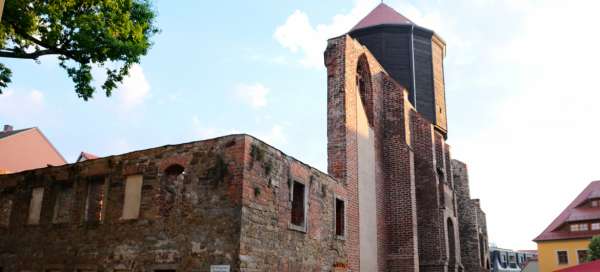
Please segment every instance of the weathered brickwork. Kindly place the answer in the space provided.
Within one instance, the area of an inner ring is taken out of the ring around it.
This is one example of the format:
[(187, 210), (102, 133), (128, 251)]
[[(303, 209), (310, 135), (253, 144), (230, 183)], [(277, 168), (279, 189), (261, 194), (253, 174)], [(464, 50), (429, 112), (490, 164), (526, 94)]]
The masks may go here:
[[(200, 142), (151, 149), (59, 167), (53, 167), (0, 177), (0, 190), (3, 218), (0, 227), (0, 267), (5, 271), (71, 271), (75, 269), (95, 271), (151, 271), (172, 269), (179, 271), (210, 271), (210, 265), (229, 265), (233, 271), (332, 271), (334, 265), (345, 267), (348, 261), (344, 252), (344, 237), (335, 236), (334, 209), (335, 198), (346, 199), (345, 188), (332, 178), (289, 157), (259, 141), (245, 135), (236, 135)], [(297, 231), (289, 226), (290, 210), (289, 185), (292, 180), (306, 184), (308, 193), (306, 231)], [(126, 189), (136, 175), (143, 179), (137, 219), (123, 219), (125, 198), (133, 194)], [(39, 224), (26, 225), (33, 188), (44, 188)]]
[[(309, 167), (258, 141), (247, 137), (246, 148), (255, 152), (246, 152), (243, 194), (242, 223), (240, 249), (241, 271), (280, 271), (284, 272), (317, 271), (331, 271), (335, 264), (345, 267), (348, 261), (344, 252), (345, 238), (337, 236), (335, 232), (335, 198), (347, 201), (346, 191), (343, 185), (327, 175), (313, 168)], [(307, 190), (306, 228), (302, 229), (291, 225), (292, 194), (291, 187), (294, 182), (302, 183)]]
[[(328, 146), (329, 172), (347, 186), (348, 197), (354, 202), (349, 205), (349, 218), (353, 218), (349, 226), (352, 230), (346, 245), (350, 269), (362, 271), (366, 260), (360, 235), (362, 222), (365, 218), (361, 213), (361, 190), (364, 182), (372, 182), (376, 189), (377, 217), (377, 271), (471, 271), (464, 267), (462, 262), (460, 213), (483, 214), (478, 207), (467, 206), (468, 211), (462, 211), (458, 204), (449, 145), (445, 143), (446, 133), (414, 109), (409, 101), (406, 89), (396, 83), (367, 49), (348, 35), (330, 39), (324, 56), (328, 74)], [(360, 144), (371, 137), (376, 156), (373, 162), (374, 181), (360, 180), (362, 149)], [(371, 133), (365, 134), (360, 121), (360, 115), (366, 115)]]
[(485, 213), (480, 209), (479, 200), (470, 198), (469, 182), (467, 165), (457, 160), (453, 160), (452, 162), (455, 185), (456, 190), (460, 224), (460, 236), (462, 261), (465, 271), (481, 272), (486, 271), (490, 271), (490, 266), (489, 251)]
[[(419, 43), (421, 47), (433, 41), (432, 53), (425, 52), (419, 71), (434, 90), (429, 97), (420, 97), (420, 102), (435, 102), (436, 113), (419, 111), (411, 102), (411, 95), (380, 65), (389, 61), (376, 59), (369, 49), (348, 35), (330, 39), (324, 57), (327, 74), (327, 135), (328, 175), (302, 163), (248, 135), (234, 135), (198, 142), (167, 146), (62, 166), (0, 176), (0, 271), (210, 271), (212, 265), (224, 265), (237, 272), (281, 271), (285, 272), (316, 271), (471, 272), (490, 271), (485, 215), (477, 200), (471, 199), (466, 165), (452, 159), (447, 137), (443, 67), (445, 44), (430, 30), (433, 40)], [(395, 39), (389, 48), (392, 54), (406, 45)], [(376, 39), (383, 44), (398, 37), (382, 35)]]

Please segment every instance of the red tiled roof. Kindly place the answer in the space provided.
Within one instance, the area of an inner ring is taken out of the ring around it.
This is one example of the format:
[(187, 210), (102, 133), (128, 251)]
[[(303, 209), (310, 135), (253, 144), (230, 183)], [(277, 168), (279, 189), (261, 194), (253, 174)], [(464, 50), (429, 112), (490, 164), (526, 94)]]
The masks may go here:
[(595, 272), (600, 271), (600, 261), (595, 261), (571, 267), (559, 270), (555, 270), (555, 272)]
[(590, 199), (596, 198), (596, 197), (600, 191), (600, 181), (594, 181), (588, 185), (580, 195), (538, 236), (533, 240), (537, 242), (539, 241), (558, 240), (566, 239), (589, 238), (600, 233), (600, 231), (591, 231), (577, 232), (563, 231), (558, 229), (566, 223), (579, 221), (600, 220), (600, 211), (596, 208), (579, 207), (585, 202)]
[(67, 162), (41, 131), (36, 127), (18, 130), (5, 130), (0, 133), (0, 160), (0, 167), (3, 172), (15, 173), (27, 170), (47, 167), (48, 165), (57, 166), (66, 164)]
[(352, 31), (378, 25), (391, 24), (409, 25), (414, 23), (410, 20), (387, 5), (383, 3), (381, 3), (355, 26), (350, 30)]
[(17, 134), (35, 128), (25, 128), (27, 129), (14, 130), (4, 131), (0, 131), (0, 139)]

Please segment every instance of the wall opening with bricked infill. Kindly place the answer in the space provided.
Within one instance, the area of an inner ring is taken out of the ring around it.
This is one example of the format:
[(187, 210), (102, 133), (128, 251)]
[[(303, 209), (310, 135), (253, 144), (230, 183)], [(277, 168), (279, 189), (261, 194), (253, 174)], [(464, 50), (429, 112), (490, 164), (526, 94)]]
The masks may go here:
[(64, 183), (60, 184), (55, 184), (54, 189), (56, 193), (54, 209), (53, 218), (53, 223), (68, 223), (71, 219), (70, 217), (73, 200), (74, 194), (73, 185), (70, 183)]
[[(368, 115), (368, 110), (364, 105), (368, 105), (368, 101), (363, 101), (361, 93), (368, 93), (371, 87), (362, 86), (358, 86), (359, 90), (356, 94), (356, 110), (357, 108), (356, 122), (357, 130), (355, 131), (357, 139), (358, 189), (360, 248), (360, 271), (377, 271), (378, 267), (377, 210), (375, 166), (376, 161), (375, 154), (375, 135), (373, 127)], [(368, 98), (369, 94), (364, 97)], [(370, 83), (365, 81), (364, 83)]]

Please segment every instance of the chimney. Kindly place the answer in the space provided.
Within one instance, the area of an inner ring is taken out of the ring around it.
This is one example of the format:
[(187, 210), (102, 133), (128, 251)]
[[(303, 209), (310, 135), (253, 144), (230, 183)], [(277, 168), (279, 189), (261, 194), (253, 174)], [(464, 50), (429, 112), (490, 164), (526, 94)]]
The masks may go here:
[(13, 126), (9, 125), (4, 125), (4, 130), (2, 131), (7, 132), (13, 131)]

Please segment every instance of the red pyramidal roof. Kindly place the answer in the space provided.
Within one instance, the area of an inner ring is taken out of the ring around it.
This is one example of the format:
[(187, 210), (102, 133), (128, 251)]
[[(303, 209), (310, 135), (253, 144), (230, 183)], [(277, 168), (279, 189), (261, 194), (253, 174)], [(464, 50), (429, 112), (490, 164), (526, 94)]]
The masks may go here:
[(355, 26), (350, 30), (352, 31), (378, 25), (389, 24), (398, 24), (403, 25), (414, 24), (413, 22), (387, 5), (383, 3), (381, 3)]

